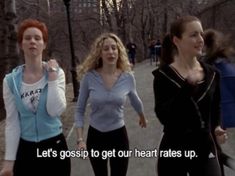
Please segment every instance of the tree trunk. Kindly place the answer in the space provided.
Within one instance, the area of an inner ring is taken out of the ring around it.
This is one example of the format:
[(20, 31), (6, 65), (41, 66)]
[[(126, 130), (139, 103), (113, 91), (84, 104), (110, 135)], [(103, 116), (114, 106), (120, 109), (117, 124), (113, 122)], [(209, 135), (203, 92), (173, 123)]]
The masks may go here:
[(2, 91), (2, 81), (4, 77), (5, 73), (5, 69), (4, 56), (5, 52), (4, 54), (5, 48), (4, 50), (5, 42), (5, 29), (4, 12), (4, 1), (0, 1), (0, 54), (1, 52), (0, 57), (0, 71), (1, 69), (0, 76), (0, 120), (2, 120), (5, 116), (4, 108), (2, 107), (4, 107)]
[[(6, 55), (10, 57), (9, 59), (17, 59), (14, 57), (18, 55), (17, 39), (16, 26), (16, 13), (15, 0), (5, 0), (5, 17), (7, 25), (6, 27), (7, 35), (7, 47), (8, 47)], [(18, 62), (13, 61), (9, 63), (11, 65)]]
[(1, 119), (5, 118), (4, 105), (2, 97), (3, 97), (2, 92), (2, 82), (5, 75), (7, 73), (16, 65), (17, 65), (19, 60), (18, 57), (17, 36), (15, 27), (16, 13), (15, 0), (3, 0), (5, 1), (0, 1), (0, 54), (1, 52), (0, 59), (0, 71), (1, 69), (0, 76), (1, 83), (0, 86), (0, 115), (0, 119)]
[(103, 0), (101, 1), (103, 12), (103, 17), (107, 19), (103, 21), (106, 21), (104, 22), (108, 24), (110, 32), (111, 31), (113, 31), (113, 25), (111, 17), (110, 12), (106, 4), (105, 0)]

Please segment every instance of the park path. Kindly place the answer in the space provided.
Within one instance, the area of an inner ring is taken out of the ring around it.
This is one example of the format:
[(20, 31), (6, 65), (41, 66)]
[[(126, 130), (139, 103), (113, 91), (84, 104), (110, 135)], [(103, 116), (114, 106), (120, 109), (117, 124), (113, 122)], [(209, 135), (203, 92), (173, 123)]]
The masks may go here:
[[(155, 65), (150, 65), (149, 61), (145, 61), (137, 64), (134, 69), (134, 74), (136, 79), (137, 91), (139, 95), (143, 102), (145, 110), (145, 114), (149, 121), (147, 129), (141, 129), (138, 125), (138, 117), (133, 109), (127, 101), (125, 113), (125, 120), (129, 138), (130, 144), (130, 150), (133, 152), (130, 158), (127, 176), (156, 176), (155, 168), (157, 157), (151, 157), (150, 158), (144, 157), (137, 157), (134, 153), (135, 150), (142, 151), (153, 151), (157, 150), (159, 141), (161, 137), (162, 131), (162, 127), (155, 115), (154, 110), (154, 103), (152, 83), (153, 81), (153, 76), (151, 72), (155, 69)], [(72, 172), (71, 176), (94, 176), (89, 160), (85, 160), (78, 158), (72, 158)], [(232, 130), (228, 130), (229, 135), (229, 139), (227, 143), (223, 145), (224, 150), (229, 154), (235, 158), (235, 129), (230, 129)], [(75, 142), (76, 140), (76, 136), (74, 130), (72, 129), (69, 134), (67, 138), (70, 150), (75, 150), (76, 146)], [(226, 169), (226, 176), (234, 176), (234, 173), (228, 169)], [(84, 131), (87, 132), (87, 122)]]
[[(155, 66), (150, 64), (148, 61), (143, 61), (145, 62), (137, 63), (134, 69), (134, 73), (136, 80), (137, 90), (139, 95), (143, 102), (146, 116), (149, 122), (147, 129), (141, 129), (138, 125), (138, 117), (136, 113), (127, 101), (125, 112), (125, 120), (129, 138), (130, 144), (130, 150), (134, 152), (135, 150), (142, 151), (154, 151), (158, 148), (158, 144), (160, 140), (162, 132), (162, 127), (155, 115), (153, 107), (154, 106), (153, 89), (152, 87), (153, 77), (151, 72), (155, 69)], [(73, 124), (74, 120), (73, 119), (75, 104), (77, 103), (72, 102), (73, 96), (72, 85), (68, 84), (66, 88), (67, 106), (67, 110), (62, 114), (63, 130), (68, 142), (69, 150), (74, 151), (76, 150), (76, 137)], [(155, 167), (157, 158), (155, 157), (145, 158), (147, 157), (137, 157), (133, 153), (131, 158), (130, 156), (128, 171), (127, 176), (156, 176), (155, 171)], [(72, 171), (71, 176), (94, 176), (89, 160), (85, 160), (78, 158), (71, 158), (72, 164)], [(222, 146), (225, 152), (235, 158), (235, 128), (233, 129), (228, 129), (229, 140)], [(4, 132), (5, 120), (0, 122), (0, 168), (1, 168), (3, 159), (4, 151)], [(226, 176), (235, 176), (234, 172), (226, 168)], [(86, 135), (88, 123), (86, 123), (85, 130), (85, 137)]]
[[(143, 151), (153, 151), (157, 150), (158, 142), (160, 139), (162, 128), (155, 115), (153, 107), (154, 106), (153, 97), (152, 80), (153, 82), (152, 70), (154, 70), (155, 66), (150, 64), (146, 61), (136, 64), (134, 70), (134, 74), (136, 79), (137, 91), (144, 104), (145, 114), (148, 119), (148, 127), (145, 129), (140, 128), (138, 124), (138, 117), (135, 111), (130, 105), (129, 101), (127, 101), (125, 112), (125, 118), (126, 126), (128, 133), (130, 144), (130, 149), (133, 153), (129, 161), (128, 173), (127, 176), (155, 176), (155, 169), (156, 157), (147, 158), (145, 157), (138, 157), (134, 154), (134, 150)], [(72, 158), (72, 176), (94, 176), (89, 160), (85, 160), (78, 158)], [(68, 137), (68, 142), (70, 150), (76, 150), (76, 145), (75, 143), (76, 139), (76, 135), (73, 129)], [(87, 122), (86, 124), (84, 132), (87, 132)]]
[[(125, 112), (125, 120), (128, 134), (130, 142), (130, 149), (132, 152), (129, 162), (129, 164), (127, 176), (156, 176), (155, 168), (157, 157), (154, 156), (154, 151), (156, 151), (162, 134), (162, 126), (159, 122), (155, 115), (154, 110), (153, 85), (152, 87), (153, 77), (152, 72), (155, 68), (155, 65), (150, 65), (149, 61), (145, 61), (137, 64), (134, 69), (134, 73), (136, 80), (137, 91), (144, 104), (145, 114), (149, 121), (147, 129), (141, 129), (138, 125), (138, 117), (136, 113), (131, 106), (129, 102), (127, 102)], [(72, 158), (72, 172), (71, 176), (92, 176), (94, 175), (90, 164), (88, 159), (84, 160), (80, 158)], [(235, 158), (235, 129), (228, 129), (229, 139), (227, 143), (222, 146), (225, 152), (229, 154)], [(76, 150), (76, 134), (73, 128), (69, 133), (67, 138), (70, 150)], [(152, 152), (153, 157), (137, 157), (137, 153), (134, 152), (138, 150), (139, 151), (147, 151), (145, 154)], [(226, 176), (234, 176), (234, 172), (226, 168)], [(84, 131), (86, 135), (88, 124), (87, 122)]]

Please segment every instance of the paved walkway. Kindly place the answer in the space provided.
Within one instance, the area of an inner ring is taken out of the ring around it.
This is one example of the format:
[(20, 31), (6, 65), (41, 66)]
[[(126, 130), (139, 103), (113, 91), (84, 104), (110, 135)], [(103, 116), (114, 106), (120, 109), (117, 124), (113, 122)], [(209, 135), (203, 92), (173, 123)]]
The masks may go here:
[[(130, 147), (131, 151), (154, 151), (158, 148), (158, 143), (161, 137), (162, 127), (155, 115), (153, 107), (154, 105), (152, 85), (153, 77), (151, 73), (155, 68), (155, 66), (150, 64), (146, 61), (141, 63), (138, 63), (134, 69), (135, 79), (136, 77), (137, 90), (144, 104), (146, 117), (147, 117), (149, 122), (147, 129), (141, 129), (138, 125), (138, 117), (128, 101), (126, 106), (125, 117), (126, 125), (130, 142)], [(129, 161), (128, 173), (127, 176), (156, 176), (155, 171), (156, 157), (149, 157), (151, 158), (143, 157), (136, 157), (136, 154), (132, 154), (132, 156)], [(72, 172), (71, 176), (94, 176), (92, 169), (90, 165), (89, 160), (85, 160), (78, 158), (72, 158)], [(227, 153), (231, 154), (235, 159), (235, 129), (227, 131), (229, 132), (229, 140), (223, 147)], [(74, 130), (71, 131), (67, 138), (70, 150), (75, 150), (76, 148), (75, 139), (76, 141), (76, 136)], [(227, 174), (226, 176), (235, 176), (230, 170), (226, 170)], [(87, 124), (84, 131), (87, 132)]]

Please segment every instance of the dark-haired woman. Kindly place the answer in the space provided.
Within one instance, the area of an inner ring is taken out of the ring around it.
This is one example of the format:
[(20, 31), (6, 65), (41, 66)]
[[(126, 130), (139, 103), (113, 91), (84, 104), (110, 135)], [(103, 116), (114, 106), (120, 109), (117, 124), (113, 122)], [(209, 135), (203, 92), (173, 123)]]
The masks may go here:
[[(203, 31), (201, 23), (199, 19), (193, 16), (185, 16), (178, 19), (172, 23), (170, 33), (165, 38), (162, 45), (162, 55), (160, 67), (153, 72), (154, 78), (155, 111), (158, 118), (164, 127), (164, 133), (159, 148), (159, 154), (157, 168), (158, 176), (170, 176), (174, 175), (187, 176), (221, 176), (221, 172), (217, 153), (216, 138), (225, 141), (227, 135), (220, 125), (220, 78), (218, 72), (212, 67), (206, 64), (199, 62), (197, 58), (201, 55), (204, 43), (202, 35)], [(214, 133), (217, 138), (213, 137)]]
[[(230, 40), (229, 36), (226, 36), (221, 32), (214, 29), (206, 29), (203, 34), (204, 42), (204, 48), (205, 54), (202, 60), (209, 64), (215, 66), (219, 70), (221, 77), (221, 94), (222, 126), (224, 129), (231, 128), (235, 127), (235, 71), (235, 67), (233, 59), (235, 55), (235, 51)], [(220, 141), (218, 141), (218, 152), (220, 160), (222, 172), (224, 176), (224, 170), (223, 165), (227, 166), (234, 170), (235, 170), (235, 165), (235, 161), (231, 157), (224, 153), (220, 147)]]

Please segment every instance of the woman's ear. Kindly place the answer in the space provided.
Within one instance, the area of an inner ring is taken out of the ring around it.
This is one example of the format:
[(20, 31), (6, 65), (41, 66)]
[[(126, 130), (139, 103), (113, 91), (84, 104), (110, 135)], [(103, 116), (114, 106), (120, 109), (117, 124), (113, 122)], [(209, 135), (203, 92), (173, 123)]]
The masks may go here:
[(177, 46), (178, 46), (180, 39), (178, 37), (174, 36), (173, 37), (172, 41), (176, 47)]
[(47, 45), (47, 43), (44, 43), (44, 49), (46, 49)]

